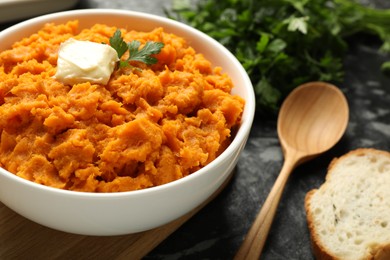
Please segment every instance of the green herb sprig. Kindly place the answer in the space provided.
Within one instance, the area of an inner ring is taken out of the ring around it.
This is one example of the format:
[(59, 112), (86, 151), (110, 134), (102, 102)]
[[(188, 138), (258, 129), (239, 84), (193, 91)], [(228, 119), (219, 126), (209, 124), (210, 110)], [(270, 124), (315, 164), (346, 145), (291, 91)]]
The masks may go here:
[(152, 65), (158, 62), (157, 58), (152, 56), (154, 54), (158, 54), (164, 46), (164, 43), (160, 42), (147, 41), (144, 46), (140, 49), (141, 43), (137, 40), (133, 40), (127, 44), (122, 37), (121, 32), (118, 28), (114, 34), (109, 40), (110, 46), (115, 49), (118, 55), (119, 59), (129, 50), (129, 56), (127, 59), (119, 61), (119, 68), (129, 67), (131, 61), (136, 61), (144, 63), (147, 65)]
[[(253, 83), (256, 99), (258, 114), (276, 115), (282, 100), (293, 88), (307, 81), (319, 80), (337, 83), (342, 82), (344, 74), (343, 61), (351, 42), (349, 40), (353, 36), (356, 40), (362, 35), (373, 35), (382, 41), (382, 45), (379, 50), (390, 54), (390, 9), (376, 9), (359, 4), (356, 0), (226, 0), (222, 1), (208, 0), (199, 0), (195, 2), (187, 0), (173, 0), (173, 8), (165, 11), (168, 17), (184, 22), (208, 34), (224, 45), (236, 56), (248, 73)], [(390, 75), (390, 61), (383, 64), (382, 70)]]

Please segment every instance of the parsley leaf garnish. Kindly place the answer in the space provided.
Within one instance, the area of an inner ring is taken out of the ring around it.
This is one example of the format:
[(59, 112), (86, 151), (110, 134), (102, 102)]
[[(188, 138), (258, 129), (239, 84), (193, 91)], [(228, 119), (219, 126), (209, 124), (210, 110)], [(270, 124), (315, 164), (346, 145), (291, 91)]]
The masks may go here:
[(160, 42), (147, 41), (144, 46), (140, 49), (141, 44), (139, 40), (133, 40), (127, 44), (122, 37), (121, 32), (118, 28), (114, 34), (109, 40), (110, 46), (115, 49), (120, 59), (128, 50), (129, 52), (129, 56), (127, 59), (119, 61), (119, 68), (131, 66), (130, 63), (132, 61), (136, 61), (144, 63), (147, 65), (151, 65), (158, 62), (157, 58), (150, 55), (161, 53), (160, 52), (163, 47), (164, 47), (164, 43)]
[(130, 52), (130, 56), (128, 60), (133, 60), (143, 62), (149, 65), (157, 63), (158, 60), (154, 57), (150, 56), (152, 54), (158, 54), (161, 50), (161, 49), (164, 45), (163, 43), (159, 42), (153, 42), (149, 41), (145, 44), (143, 48), (139, 50), (140, 42), (135, 40), (134, 40), (127, 44)]
[(121, 37), (121, 32), (118, 28), (118, 30), (116, 30), (114, 34), (109, 40), (110, 46), (115, 49), (117, 53), (119, 58), (121, 58), (128, 49), (126, 42), (124, 42), (122, 36)]

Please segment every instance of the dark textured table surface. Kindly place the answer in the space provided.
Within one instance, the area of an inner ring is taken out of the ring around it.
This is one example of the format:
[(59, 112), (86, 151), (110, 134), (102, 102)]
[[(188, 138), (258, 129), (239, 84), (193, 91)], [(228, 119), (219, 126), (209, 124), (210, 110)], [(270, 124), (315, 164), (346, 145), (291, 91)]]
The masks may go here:
[[(390, 79), (380, 73), (380, 64), (390, 57), (379, 53), (376, 41), (360, 41), (359, 45), (354, 43), (345, 60), (346, 76), (344, 82), (339, 86), (346, 95), (350, 108), (350, 121), (346, 134), (336, 146), (321, 156), (297, 168), (289, 180), (282, 198), (261, 259), (313, 259), (303, 203), (305, 195), (309, 190), (319, 187), (324, 181), (327, 166), (333, 158), (359, 147), (371, 147), (390, 151)], [(281, 168), (283, 158), (276, 131), (276, 120), (266, 120), (256, 117), (246, 148), (239, 161), (233, 180), (219, 196), (150, 253), (145, 259), (232, 259), (262, 204), (266, 198)], [(74, 9), (87, 8), (110, 8), (140, 11), (164, 16), (163, 9), (171, 7), (171, 0), (120, 1), (116, 0), (82, 0)], [(380, 7), (390, 7), (390, 3), (383, 1), (372, 1)], [(0, 26), (5, 28), (8, 24)]]

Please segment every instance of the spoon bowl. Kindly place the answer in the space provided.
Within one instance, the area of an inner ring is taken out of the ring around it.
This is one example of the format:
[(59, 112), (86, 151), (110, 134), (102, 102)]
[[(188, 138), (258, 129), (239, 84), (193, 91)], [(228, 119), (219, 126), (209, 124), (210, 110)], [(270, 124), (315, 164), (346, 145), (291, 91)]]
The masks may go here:
[(342, 137), (347, 127), (349, 118), (349, 110), (347, 100), (341, 91), (333, 85), (323, 82), (310, 82), (300, 86), (293, 90), (283, 103), (280, 109), (277, 127), (279, 139), (281, 144), (285, 160), (280, 173), (274, 185), (261, 210), (257, 216), (245, 239), (236, 255), (235, 259), (258, 259), (263, 248), (285, 185), (291, 172), (296, 166), (317, 156), (333, 147)]
[(348, 103), (343, 93), (334, 85), (322, 82), (310, 82), (300, 86), (292, 91), (283, 103), (279, 112), (277, 128), (280, 142), (284, 153), (288, 150), (290, 153), (293, 150), (302, 157), (297, 161), (297, 165), (314, 157), (328, 150), (336, 144), (341, 138), (344, 133), (348, 123), (349, 114)]

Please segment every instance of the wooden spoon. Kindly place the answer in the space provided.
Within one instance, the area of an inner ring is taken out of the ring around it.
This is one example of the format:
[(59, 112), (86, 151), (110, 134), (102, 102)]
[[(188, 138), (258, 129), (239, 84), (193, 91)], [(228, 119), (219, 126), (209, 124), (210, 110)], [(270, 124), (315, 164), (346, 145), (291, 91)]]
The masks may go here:
[(272, 189), (261, 210), (257, 216), (250, 230), (236, 255), (235, 259), (258, 259), (263, 248), (285, 185), (290, 174), (296, 166), (326, 151), (332, 147), (340, 140), (346, 129), (349, 117), (349, 110), (347, 100), (341, 91), (336, 87), (330, 84), (322, 82), (311, 82), (302, 85), (293, 90), (282, 105), (279, 113), (277, 129), (285, 160), (281, 171)]

